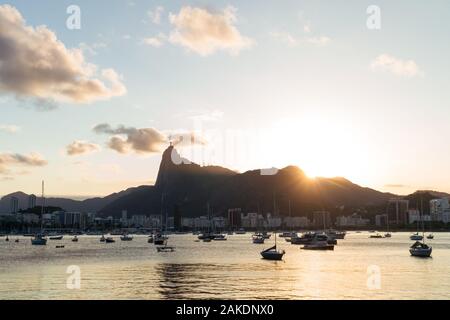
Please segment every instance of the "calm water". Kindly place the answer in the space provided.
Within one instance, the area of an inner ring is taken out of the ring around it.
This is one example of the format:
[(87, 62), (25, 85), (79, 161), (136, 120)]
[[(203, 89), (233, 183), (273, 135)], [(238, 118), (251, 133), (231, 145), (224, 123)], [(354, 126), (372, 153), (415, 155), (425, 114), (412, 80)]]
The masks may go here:
[[(132, 242), (118, 242), (111, 244), (100, 243), (98, 236), (81, 236), (78, 243), (72, 243), (69, 236), (61, 241), (49, 241), (46, 247), (31, 246), (29, 238), (20, 238), (20, 243), (6, 242), (0, 237), (0, 299), (209, 299), (213, 298), (234, 299), (450, 299), (450, 233), (435, 233), (435, 239), (427, 241), (433, 246), (433, 258), (425, 259), (410, 257), (408, 250), (410, 244), (409, 233), (394, 233), (391, 239), (368, 239), (368, 232), (348, 234), (345, 240), (340, 240), (334, 251), (324, 252), (305, 251), (279, 238), (279, 245), (287, 251), (283, 261), (275, 262), (260, 259), (259, 252), (270, 245), (274, 240), (267, 241), (264, 245), (251, 244), (251, 234), (228, 236), (228, 241), (205, 243), (195, 241), (196, 235), (172, 235), (169, 244), (177, 247), (174, 253), (157, 253), (153, 244), (148, 244), (146, 236), (136, 236)], [(79, 265), (81, 272), (81, 290), (66, 289), (67, 268), (71, 265)], [(367, 268), (372, 265), (380, 267), (381, 284), (379, 289), (369, 289), (367, 283), (368, 277)], [(54, 248), (64, 243), (65, 249)]]

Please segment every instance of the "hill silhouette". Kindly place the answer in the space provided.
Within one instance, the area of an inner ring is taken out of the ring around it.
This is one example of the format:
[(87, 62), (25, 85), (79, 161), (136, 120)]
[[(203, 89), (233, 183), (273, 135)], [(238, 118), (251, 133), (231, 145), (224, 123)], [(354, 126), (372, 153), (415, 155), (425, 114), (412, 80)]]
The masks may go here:
[(304, 215), (312, 211), (347, 206), (355, 207), (362, 206), (374, 206), (383, 204), (394, 195), (359, 186), (343, 178), (320, 178), (310, 179), (299, 167), (289, 166), (280, 170), (274, 175), (261, 175), (261, 170), (254, 170), (239, 174), (223, 167), (211, 166), (204, 167), (181, 158), (174, 147), (170, 146), (163, 154), (155, 186), (142, 187), (119, 198), (106, 205), (100, 212), (104, 216), (119, 216), (122, 210), (126, 210), (131, 214), (141, 214), (145, 215), (166, 213), (172, 214), (176, 206), (183, 216), (197, 216), (206, 214), (206, 208), (208, 201), (214, 214), (225, 214), (229, 208), (241, 208), (246, 212), (258, 212), (262, 213), (275, 212), (284, 215), (288, 215), (290, 203), (292, 216)]

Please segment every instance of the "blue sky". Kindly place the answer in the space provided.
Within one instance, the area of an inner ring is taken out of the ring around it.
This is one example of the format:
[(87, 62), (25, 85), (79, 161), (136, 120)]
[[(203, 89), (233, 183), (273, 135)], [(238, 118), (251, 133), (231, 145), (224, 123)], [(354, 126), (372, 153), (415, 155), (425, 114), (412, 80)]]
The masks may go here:
[[(117, 152), (106, 145), (112, 135), (95, 133), (92, 128), (101, 123), (138, 129), (152, 128), (167, 135), (195, 130), (194, 118), (207, 119), (200, 134), (226, 137), (195, 148), (194, 161), (223, 165), (241, 171), (263, 166), (297, 165), (313, 176), (344, 176), (356, 183), (381, 190), (404, 194), (417, 189), (437, 189), (450, 192), (450, 151), (447, 146), (449, 139), (450, 100), (449, 59), (450, 5), (447, 0), (428, 3), (420, 1), (205, 1), (76, 1), (81, 9), (81, 30), (68, 30), (66, 9), (73, 1), (42, 1), (38, 2), (22, 1), (5, 2), (18, 10), (29, 26), (46, 25), (68, 49), (82, 48), (84, 60), (100, 69), (110, 68), (120, 75), (127, 92), (87, 103), (57, 101), (57, 109), (49, 111), (39, 111), (32, 96), (21, 96), (12, 90), (0, 90), (0, 155), (39, 153), (48, 163), (42, 166), (30, 166), (13, 160), (4, 165), (4, 174), (0, 173), (0, 195), (15, 191), (38, 192), (41, 179), (46, 179), (48, 193), (59, 195), (103, 195), (132, 186), (151, 183), (156, 178), (160, 152)], [(170, 38), (177, 26), (169, 17), (169, 13), (180, 18), (184, 9), (189, 7), (213, 18), (224, 16), (230, 7), (233, 17), (228, 24), (247, 45), (232, 44), (233, 50), (218, 46), (206, 55)], [(65, 147), (75, 141), (83, 141), (99, 146), (95, 152), (68, 157)], [(381, 30), (369, 30), (366, 25), (368, 5), (378, 5), (381, 10)], [(162, 6), (159, 23), (154, 23), (150, 14)], [(246, 152), (238, 153), (230, 140), (237, 142)], [(144, 43), (146, 38), (159, 41), (158, 47)], [(190, 157), (193, 151), (185, 146), (181, 154)]]

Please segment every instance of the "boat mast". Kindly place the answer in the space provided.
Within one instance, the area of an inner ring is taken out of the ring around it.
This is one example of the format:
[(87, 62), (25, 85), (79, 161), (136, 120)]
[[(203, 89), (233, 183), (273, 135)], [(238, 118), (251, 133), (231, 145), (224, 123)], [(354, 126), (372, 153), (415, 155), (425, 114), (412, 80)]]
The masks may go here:
[(42, 235), (43, 229), (43, 218), (45, 202), (44, 191), (44, 180), (42, 180), (42, 198), (41, 215), (41, 223), (40, 230), (41, 228), (40, 232)]

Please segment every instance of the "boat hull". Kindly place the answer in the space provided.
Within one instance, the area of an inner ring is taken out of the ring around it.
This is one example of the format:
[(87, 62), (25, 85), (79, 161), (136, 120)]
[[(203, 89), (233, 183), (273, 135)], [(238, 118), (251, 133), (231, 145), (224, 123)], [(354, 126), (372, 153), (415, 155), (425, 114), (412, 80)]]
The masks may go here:
[(270, 260), (276, 260), (278, 261), (283, 259), (284, 253), (278, 253), (262, 252), (261, 255), (263, 259)]
[(330, 245), (326, 244), (328, 245), (318, 245), (320, 246), (314, 245), (306, 245), (300, 249), (307, 250), (323, 250), (321, 251), (332, 250), (330, 251), (334, 250), (334, 245)]
[(410, 251), (411, 256), (420, 257), (430, 257), (432, 252), (432, 248), (424, 249), (416, 249), (412, 248), (408, 251)]

